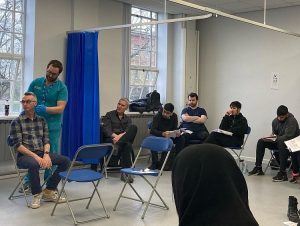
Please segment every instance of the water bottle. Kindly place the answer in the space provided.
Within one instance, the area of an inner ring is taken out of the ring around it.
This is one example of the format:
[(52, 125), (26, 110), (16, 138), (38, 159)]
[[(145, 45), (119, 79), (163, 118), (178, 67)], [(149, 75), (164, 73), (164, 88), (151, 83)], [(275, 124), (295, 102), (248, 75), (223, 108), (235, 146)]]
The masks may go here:
[(9, 104), (8, 99), (6, 99), (5, 104), (5, 116), (8, 116), (9, 114)]

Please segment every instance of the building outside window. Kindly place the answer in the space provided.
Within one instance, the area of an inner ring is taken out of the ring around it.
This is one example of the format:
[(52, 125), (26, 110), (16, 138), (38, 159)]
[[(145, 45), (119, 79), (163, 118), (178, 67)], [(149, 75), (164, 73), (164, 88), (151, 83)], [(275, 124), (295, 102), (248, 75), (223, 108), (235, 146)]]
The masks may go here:
[[(139, 99), (145, 97), (147, 93), (151, 92), (156, 88), (156, 84), (158, 75), (157, 62), (157, 25), (146, 25), (142, 26), (131, 27), (130, 50), (130, 62), (129, 85), (129, 101)], [(144, 23), (153, 21), (157, 21), (157, 13), (145, 10), (132, 7), (131, 10), (131, 24), (140, 23)]]
[(23, 80), (24, 46), (25, 22), (25, 13), (24, 15), (25, 7), (25, 0), (0, 0), (0, 115), (4, 115), (4, 105), (7, 99), (9, 101), (10, 109), (10, 114), (16, 113), (20, 113), (20, 103), (21, 95), (23, 91)]

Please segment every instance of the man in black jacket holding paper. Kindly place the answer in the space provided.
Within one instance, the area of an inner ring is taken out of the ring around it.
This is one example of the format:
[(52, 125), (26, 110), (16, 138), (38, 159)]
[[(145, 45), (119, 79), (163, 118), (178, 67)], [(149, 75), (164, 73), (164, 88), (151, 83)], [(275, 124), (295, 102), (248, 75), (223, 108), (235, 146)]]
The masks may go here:
[(218, 145), (224, 147), (238, 147), (242, 145), (243, 144), (244, 136), (247, 133), (248, 127), (247, 119), (242, 115), (241, 110), (241, 103), (238, 101), (233, 101), (230, 105), (230, 106), (229, 110), (227, 110), (222, 120), (218, 130), (213, 131), (208, 137), (205, 141), (205, 143), (210, 143)]
[[(178, 119), (177, 114), (173, 112), (174, 110), (174, 105), (171, 103), (167, 103), (167, 105), (166, 103), (161, 111), (160, 111), (154, 116), (150, 132), (150, 134), (155, 136), (162, 137), (167, 137), (165, 138), (171, 137), (173, 140), (174, 145), (175, 143), (175, 150), (173, 150), (170, 154), (169, 159), (164, 169), (165, 170), (169, 170), (171, 169), (172, 161), (176, 154), (180, 152), (184, 147), (184, 142), (185, 144), (184, 138), (178, 129)], [(160, 169), (161, 166), (165, 158), (166, 154), (167, 153), (162, 153), (162, 155), (160, 161), (158, 160), (158, 156), (156, 152), (152, 152), (152, 164), (151, 169)]]

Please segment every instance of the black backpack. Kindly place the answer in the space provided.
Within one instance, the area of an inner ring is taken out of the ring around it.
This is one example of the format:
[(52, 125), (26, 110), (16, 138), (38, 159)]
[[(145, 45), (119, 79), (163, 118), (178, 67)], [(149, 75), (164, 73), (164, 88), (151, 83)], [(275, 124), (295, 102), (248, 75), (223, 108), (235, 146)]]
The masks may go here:
[(129, 107), (129, 111), (132, 112), (138, 112), (142, 114), (143, 112), (158, 111), (161, 107), (162, 105), (160, 101), (160, 95), (155, 89), (154, 91), (147, 94), (145, 98), (140, 99), (136, 100), (130, 102)]

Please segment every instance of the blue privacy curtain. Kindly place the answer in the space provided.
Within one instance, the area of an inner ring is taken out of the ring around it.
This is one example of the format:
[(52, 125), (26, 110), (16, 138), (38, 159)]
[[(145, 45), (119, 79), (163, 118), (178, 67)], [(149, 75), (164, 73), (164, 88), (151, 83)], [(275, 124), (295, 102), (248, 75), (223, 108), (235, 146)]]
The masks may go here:
[(61, 146), (61, 154), (68, 156), (72, 159), (78, 147), (85, 144), (89, 144), (100, 143), (100, 132), (99, 87), (98, 64), (98, 32), (82, 32), (80, 33), (72, 33), (68, 34), (67, 45), (66, 84), (68, 88), (69, 98), (63, 117), (63, 124)]

